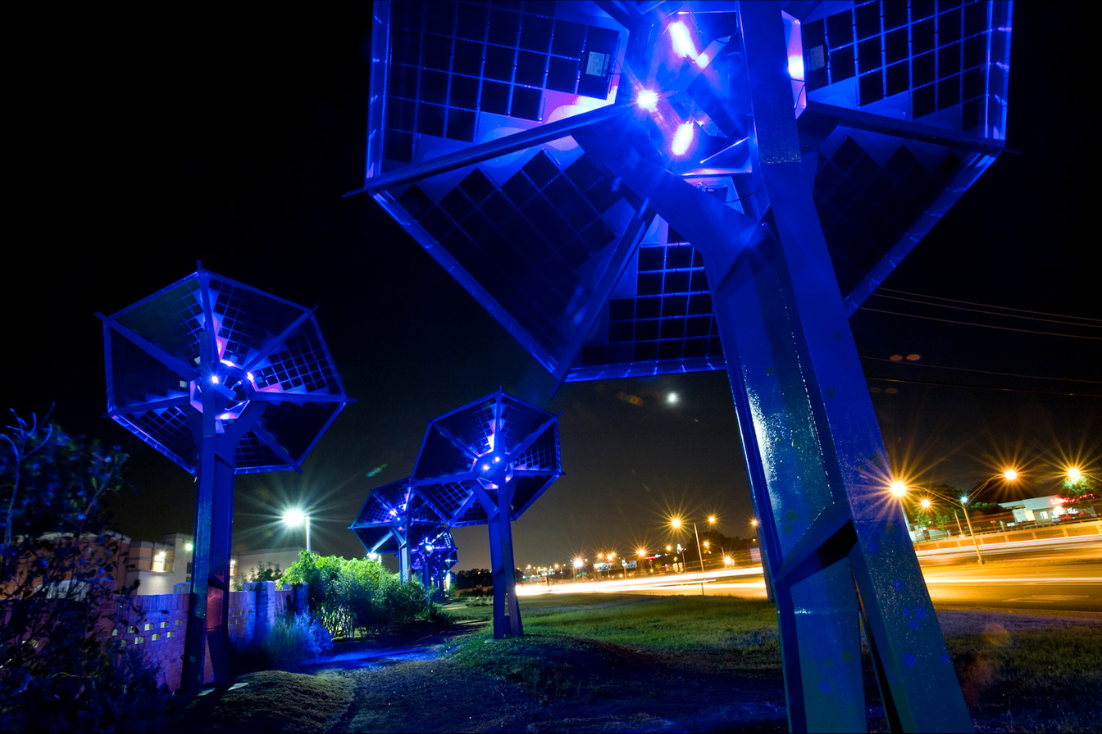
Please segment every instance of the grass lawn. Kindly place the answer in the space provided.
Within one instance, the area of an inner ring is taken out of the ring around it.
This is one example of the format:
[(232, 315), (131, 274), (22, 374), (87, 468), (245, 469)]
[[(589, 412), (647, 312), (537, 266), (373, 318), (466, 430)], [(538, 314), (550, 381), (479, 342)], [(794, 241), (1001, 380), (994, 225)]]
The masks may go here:
[[(757, 671), (766, 678), (781, 679), (781, 663), (775, 609), (764, 602), (727, 597), (652, 597), (624, 594), (616, 595), (557, 595), (522, 599), (525, 638), (493, 642), (489, 626), (466, 640), (453, 655), (463, 664), (519, 684), (540, 695), (575, 695), (585, 688), (580, 672), (606, 669), (613, 650), (697, 671)], [(981, 729), (1016, 731), (1084, 731), (1102, 728), (1102, 705), (1097, 691), (1102, 690), (1102, 630), (1097, 623), (1076, 624), (1056, 618), (1049, 624), (1035, 616), (973, 612), (941, 612), (955, 623), (946, 625), (946, 640), (967, 702)], [(492, 607), (484, 605), (452, 605), (449, 612), (458, 618), (491, 620)], [(580, 669), (568, 661), (574, 656), (585, 661)], [(877, 697), (875, 686), (868, 686), (870, 699)]]
[[(193, 701), (179, 721), (176, 731), (383, 732), (434, 731), (457, 732), (517, 731), (542, 732), (698, 731), (783, 732), (787, 730), (779, 642), (774, 608), (761, 601), (724, 597), (562, 594), (522, 599), (525, 637), (493, 641), (491, 625), (436, 625), (430, 639), (426, 622), (388, 642), (342, 642), (331, 652), (335, 655), (394, 644), (395, 654), (420, 645), (418, 657), (367, 664), (322, 664), (306, 674), (269, 671), (239, 677), (246, 686)], [(968, 706), (980, 732), (1102, 731), (1102, 625), (1092, 620), (1003, 613), (938, 611)], [(477, 602), (448, 604), (446, 614), (456, 622), (489, 622), (493, 607)], [(870, 732), (886, 731), (870, 661), (864, 658)]]

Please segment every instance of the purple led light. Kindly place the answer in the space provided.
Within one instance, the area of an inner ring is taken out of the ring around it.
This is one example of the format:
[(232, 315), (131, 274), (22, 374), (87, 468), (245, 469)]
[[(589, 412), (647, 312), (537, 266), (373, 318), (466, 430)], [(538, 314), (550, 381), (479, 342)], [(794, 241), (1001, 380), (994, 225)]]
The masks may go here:
[(658, 98), (658, 94), (651, 90), (644, 89), (637, 94), (636, 101), (637, 106), (643, 109), (654, 111), (656, 109)]
[(669, 26), (669, 30), (674, 44), (675, 49), (681, 56), (685, 57), (696, 58), (697, 54), (694, 44), (686, 26), (682, 22), (678, 21)]
[(690, 121), (679, 126), (675, 135), (671, 148), (673, 154), (678, 156), (682, 155), (687, 151), (693, 140), (694, 134), (694, 123)]

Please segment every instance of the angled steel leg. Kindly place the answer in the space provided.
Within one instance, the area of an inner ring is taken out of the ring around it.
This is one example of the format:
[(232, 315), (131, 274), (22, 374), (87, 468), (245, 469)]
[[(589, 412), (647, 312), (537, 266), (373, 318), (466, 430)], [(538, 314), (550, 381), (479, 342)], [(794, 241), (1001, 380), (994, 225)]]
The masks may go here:
[(523, 632), (518, 601), (516, 594), (515, 569), (509, 509), (511, 498), (511, 485), (507, 482), (498, 492), (498, 511), (489, 519), (489, 528), (494, 596), (494, 639), (522, 636)]
[(208, 648), (215, 677), (215, 685), (219, 688), (227, 688), (231, 685), (229, 639), (228, 631), (230, 594), (231, 590), (230, 563), (233, 513), (234, 467), (220, 455), (215, 458), (214, 486), (211, 523), (210, 563), (206, 627)]

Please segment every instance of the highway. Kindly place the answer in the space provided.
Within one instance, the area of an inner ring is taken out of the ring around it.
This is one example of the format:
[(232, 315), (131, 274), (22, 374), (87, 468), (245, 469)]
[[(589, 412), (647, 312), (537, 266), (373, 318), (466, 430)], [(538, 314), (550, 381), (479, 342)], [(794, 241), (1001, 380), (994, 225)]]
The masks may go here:
[[(1102, 541), (1079, 542), (1072, 544), (1045, 541), (1020, 543), (984, 548), (985, 564), (979, 565), (974, 550), (962, 553), (919, 554), (925, 579), (935, 606), (944, 609), (982, 609), (1053, 614), (1090, 612), (1102, 613)], [(686, 573), (665, 573), (622, 579), (555, 584), (548, 586), (529, 584), (518, 587), (518, 595), (553, 593), (641, 593), (667, 595), (702, 594), (702, 574), (698, 571)], [(708, 571), (703, 577), (703, 594), (765, 598), (765, 586), (760, 565), (735, 569)]]

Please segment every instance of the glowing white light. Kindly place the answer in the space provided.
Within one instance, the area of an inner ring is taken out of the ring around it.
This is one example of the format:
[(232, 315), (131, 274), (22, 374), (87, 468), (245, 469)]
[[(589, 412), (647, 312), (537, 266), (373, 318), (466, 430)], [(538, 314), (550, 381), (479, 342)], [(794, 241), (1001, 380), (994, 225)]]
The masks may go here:
[(682, 22), (678, 21), (669, 26), (670, 33), (676, 50), (681, 56), (695, 58), (697, 55), (696, 49), (688, 30)]
[(230, 360), (224, 359), (220, 359), (221, 363), (232, 367), (236, 367), (236, 365)]
[(697, 66), (701, 68), (705, 68), (708, 64), (710, 60), (707, 54), (702, 53), (696, 58), (695, 62)]
[(501, 457), (499, 456), (495, 456), (493, 460), (494, 463), (500, 463), (501, 459)]
[(636, 103), (640, 108), (648, 110), (655, 110), (658, 100), (658, 94), (651, 90), (641, 90), (636, 97)]
[(193, 549), (193, 543), (189, 543), (191, 542), (185, 544), (185, 550), (189, 552), (194, 550)]
[(220, 383), (220, 379), (218, 375), (212, 375), (210, 378), (211, 383), (216, 385)]
[(694, 123), (690, 121), (683, 124), (677, 129), (671, 148), (673, 154), (679, 156), (684, 154), (688, 149), (693, 140), (694, 134)]
[(483, 464), (482, 469), (484, 470), (482, 471), (487, 471), (490, 469), (490, 465), (488, 464)]
[(804, 67), (802, 54), (793, 54), (788, 57), (788, 72), (792, 80), (804, 80)]
[(246, 375), (247, 379), (251, 382), (255, 382), (255, 377), (253, 373), (251, 372), (247, 372)]
[(667, 402), (672, 404), (679, 402), (679, 397), (676, 393), (670, 392), (667, 397)]
[(295, 508), (284, 513), (283, 518), (284, 523), (290, 526), (297, 526), (303, 524), (306, 520), (306, 514), (302, 511)]

